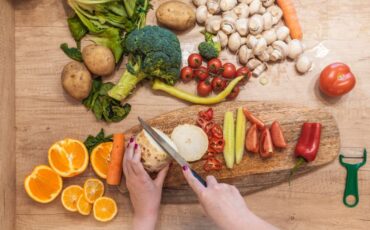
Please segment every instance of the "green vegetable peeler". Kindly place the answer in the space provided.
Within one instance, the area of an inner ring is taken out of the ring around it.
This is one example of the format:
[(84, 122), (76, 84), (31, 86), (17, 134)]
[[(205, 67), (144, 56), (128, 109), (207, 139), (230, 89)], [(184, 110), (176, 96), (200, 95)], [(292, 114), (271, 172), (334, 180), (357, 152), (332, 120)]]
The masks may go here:
[[(346, 185), (343, 198), (343, 203), (348, 207), (354, 207), (358, 204), (359, 200), (358, 187), (358, 170), (364, 165), (365, 165), (367, 157), (367, 153), (366, 148), (364, 148), (363, 155), (362, 157), (347, 157), (341, 154), (340, 154), (339, 158), (340, 164), (346, 168), (347, 172), (346, 181)], [(343, 161), (344, 158), (361, 159), (363, 159), (363, 161), (359, 163), (355, 164), (350, 164)], [(348, 202), (348, 198), (349, 198), (352, 197), (355, 199), (353, 202)]]

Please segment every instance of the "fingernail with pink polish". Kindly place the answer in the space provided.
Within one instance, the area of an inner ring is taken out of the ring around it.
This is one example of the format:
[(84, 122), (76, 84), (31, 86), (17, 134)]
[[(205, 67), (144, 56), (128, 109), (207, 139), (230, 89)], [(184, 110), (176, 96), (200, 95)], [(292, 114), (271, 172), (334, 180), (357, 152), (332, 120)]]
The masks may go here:
[(188, 170), (188, 166), (185, 165), (181, 168), (183, 168), (183, 172), (184, 171)]
[(134, 147), (135, 151), (138, 147), (138, 144), (135, 143)]
[(134, 141), (134, 137), (131, 137), (130, 139), (130, 143), (132, 143)]

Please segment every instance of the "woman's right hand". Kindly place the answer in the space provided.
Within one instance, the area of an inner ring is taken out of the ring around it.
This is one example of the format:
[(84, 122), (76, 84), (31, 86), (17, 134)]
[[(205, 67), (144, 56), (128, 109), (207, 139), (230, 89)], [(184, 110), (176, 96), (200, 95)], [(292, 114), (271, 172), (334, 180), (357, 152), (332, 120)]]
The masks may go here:
[(206, 180), (207, 182), (207, 187), (205, 187), (194, 177), (189, 168), (185, 166), (183, 170), (184, 175), (191, 188), (193, 189), (197, 196), (201, 205), (208, 216), (222, 229), (233, 229), (237, 230), (242, 229), (276, 229), (275, 227), (264, 221), (252, 213), (247, 207), (243, 198), (236, 187), (222, 183), (218, 183), (214, 176), (207, 176)]

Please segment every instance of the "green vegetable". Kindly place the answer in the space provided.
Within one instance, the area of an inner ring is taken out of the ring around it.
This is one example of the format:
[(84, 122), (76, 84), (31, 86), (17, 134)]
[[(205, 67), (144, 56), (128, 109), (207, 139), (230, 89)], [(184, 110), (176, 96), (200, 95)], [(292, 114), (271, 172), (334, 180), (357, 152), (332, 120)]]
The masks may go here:
[(160, 79), (171, 85), (175, 84), (179, 78), (179, 74), (182, 58), (180, 44), (178, 39), (175, 34), (168, 30), (157, 26), (146, 26), (141, 29), (134, 30), (125, 38), (124, 46), (129, 54), (129, 58), (126, 70), (118, 83), (108, 94), (113, 98), (120, 101), (126, 98), (131, 92), (135, 88), (136, 84), (145, 78), (151, 78)]
[(236, 164), (239, 164), (241, 162), (242, 158), (243, 157), (246, 133), (246, 120), (245, 116), (243, 112), (243, 108), (241, 107), (237, 109), (236, 127), (235, 142), (235, 158)]
[(104, 130), (102, 128), (100, 131), (95, 137), (91, 135), (88, 136), (84, 142), (85, 145), (89, 153), (91, 153), (94, 148), (101, 143), (108, 142), (109, 142), (113, 141), (112, 136), (112, 135), (105, 136)]
[(74, 15), (74, 16), (67, 19), (69, 29), (75, 41), (79, 42), (86, 34), (88, 31), (86, 27), (81, 21), (77, 15)]
[(160, 90), (165, 92), (177, 98), (196, 104), (206, 104), (206, 105), (219, 103), (223, 101), (230, 94), (233, 89), (243, 78), (243, 76), (239, 76), (231, 81), (225, 89), (214, 97), (200, 97), (196, 95), (186, 92), (175, 87), (169, 85), (157, 79), (154, 82), (152, 89), (156, 90)]
[(214, 42), (213, 39), (214, 35), (211, 34), (207, 32), (205, 32), (205, 41), (200, 43), (198, 46), (199, 53), (201, 56), (207, 60), (209, 60), (213, 58), (217, 58), (218, 57), (221, 50), (221, 43), (219, 42)]
[(231, 169), (233, 167), (235, 159), (235, 133), (234, 116), (233, 112), (229, 111), (227, 111), (224, 116), (224, 122), (223, 129), (224, 127), (223, 133), (225, 141), (224, 152), (224, 157), (226, 164), (227, 168)]
[(72, 59), (73, 59), (77, 61), (81, 62), (83, 61), (81, 52), (78, 48), (70, 47), (69, 49), (68, 44), (64, 43), (60, 45), (60, 47), (66, 55)]
[(88, 97), (89, 98), (84, 99), (82, 103), (89, 109), (92, 110), (98, 120), (103, 120), (107, 122), (118, 122), (124, 119), (129, 113), (131, 109), (131, 105), (127, 104), (121, 105), (120, 101), (114, 99), (108, 96), (108, 91), (115, 85), (109, 82), (105, 83), (102, 83), (101, 78), (93, 79), (93, 84), (92, 89)]

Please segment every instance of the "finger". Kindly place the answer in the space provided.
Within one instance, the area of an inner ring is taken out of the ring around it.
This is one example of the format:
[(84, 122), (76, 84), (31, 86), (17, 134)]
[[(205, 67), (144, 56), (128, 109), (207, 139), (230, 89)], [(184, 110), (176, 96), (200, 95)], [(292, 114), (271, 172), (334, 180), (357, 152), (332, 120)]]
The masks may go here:
[(169, 169), (169, 165), (168, 165), (162, 169), (161, 170), (157, 175), (156, 180), (155, 178), (154, 182), (158, 187), (162, 188), (163, 186), (163, 184)]
[(134, 139), (135, 138), (131, 137), (128, 144), (127, 143), (127, 147), (124, 155), (123, 162), (123, 170), (127, 178), (129, 174), (128, 165), (128, 161), (130, 158), (129, 154), (131, 150), (130, 147), (132, 146)]
[(205, 188), (193, 175), (189, 167), (185, 166), (183, 168), (183, 172), (184, 176), (187, 181), (189, 185), (194, 191), (198, 196), (202, 193), (201, 192), (205, 190)]
[(134, 139), (135, 138), (131, 137), (125, 154), (126, 160), (129, 161), (132, 159), (134, 152)]
[(132, 169), (132, 170), (136, 175), (140, 176), (145, 175), (147, 174), (140, 160), (141, 158), (141, 151), (138, 144), (136, 143), (135, 142), (134, 149), (134, 155), (132, 159), (129, 163), (129, 165)]
[(218, 183), (215, 177), (211, 175), (206, 177), (207, 186), (210, 187), (217, 185)]

